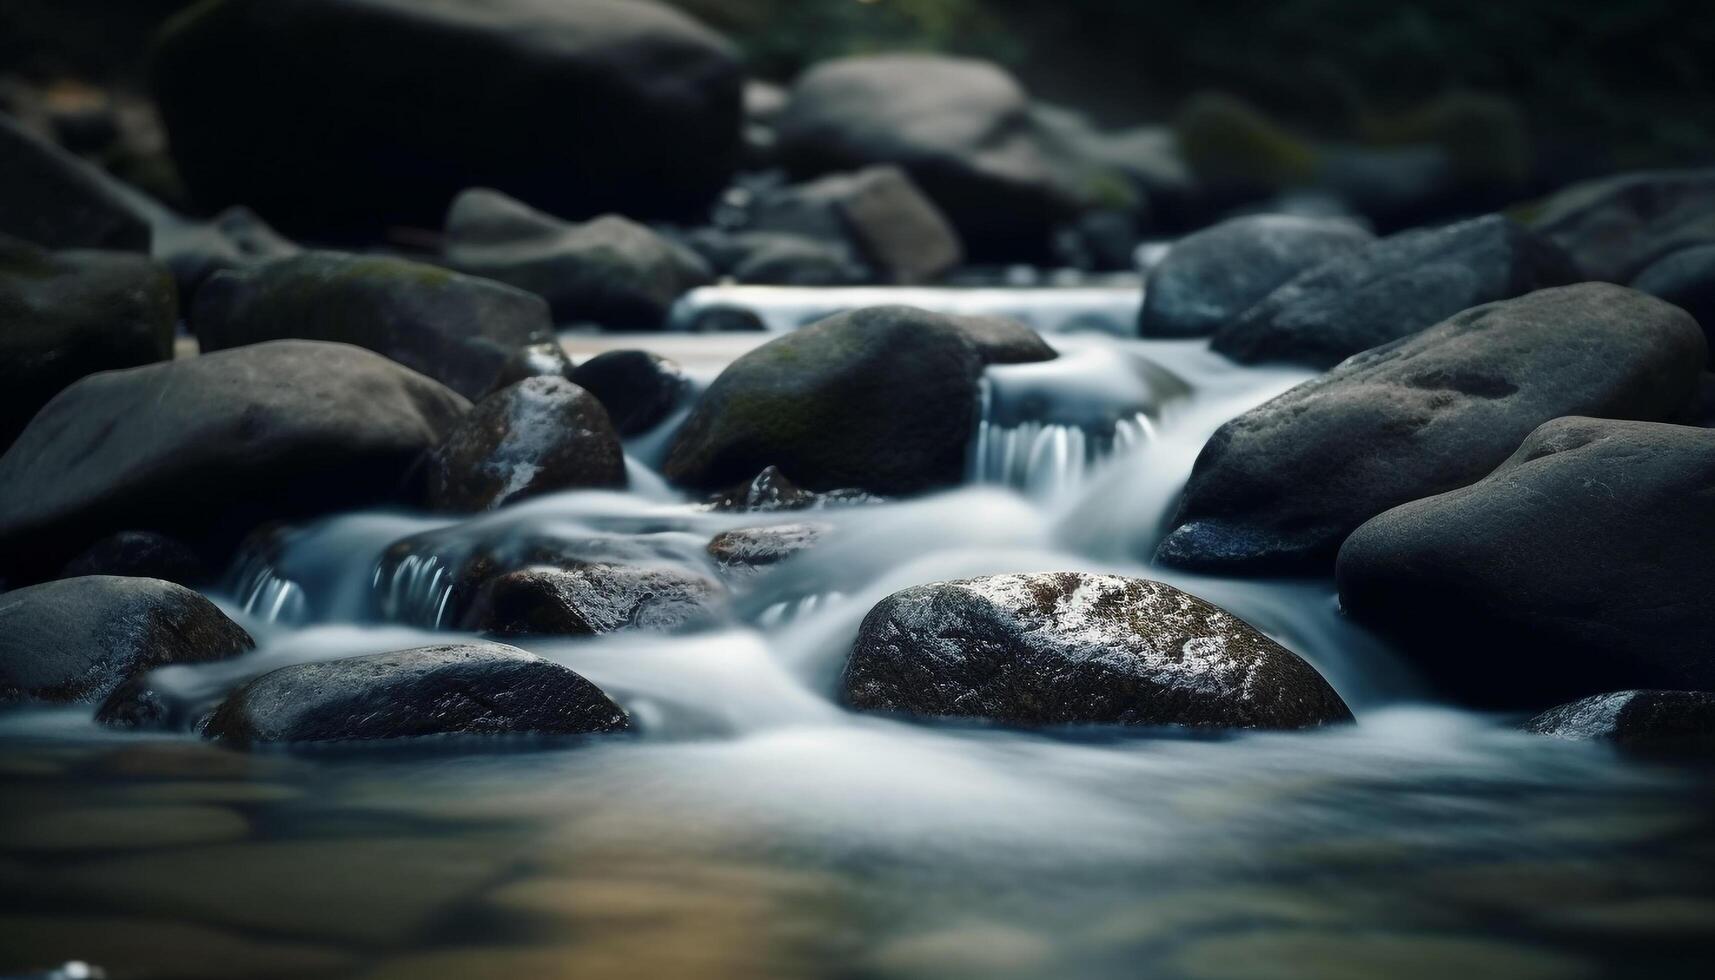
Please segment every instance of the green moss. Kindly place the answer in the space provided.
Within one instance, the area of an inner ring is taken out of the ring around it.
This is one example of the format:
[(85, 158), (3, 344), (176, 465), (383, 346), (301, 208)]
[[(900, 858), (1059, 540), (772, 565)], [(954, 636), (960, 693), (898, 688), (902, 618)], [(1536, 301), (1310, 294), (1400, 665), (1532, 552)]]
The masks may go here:
[(1306, 183), (1312, 178), (1318, 161), (1314, 150), (1251, 105), (1235, 97), (1220, 93), (1201, 93), (1188, 101), (1173, 124), (1185, 160), (1200, 177), (1213, 183), (1240, 183), (1268, 189), (1280, 189)]
[(1365, 120), (1364, 131), (1370, 141), (1386, 145), (1431, 143), (1445, 149), (1457, 175), (1469, 181), (1523, 183), (1532, 170), (1532, 153), (1523, 114), (1513, 102), (1501, 96), (1470, 92), (1456, 92), (1437, 98), (1399, 116), (1375, 116)]

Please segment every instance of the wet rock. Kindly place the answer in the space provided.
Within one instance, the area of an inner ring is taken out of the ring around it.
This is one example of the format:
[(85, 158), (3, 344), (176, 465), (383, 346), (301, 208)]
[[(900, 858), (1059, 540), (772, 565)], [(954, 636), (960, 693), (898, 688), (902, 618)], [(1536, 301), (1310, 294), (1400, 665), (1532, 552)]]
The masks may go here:
[(699, 308), (690, 318), (687, 329), (694, 333), (749, 332), (767, 332), (767, 326), (759, 315), (752, 309), (726, 304), (718, 304)]
[(626, 477), (623, 450), (605, 411), (593, 395), (561, 377), (544, 376), (526, 379), (483, 399), (455, 426), (427, 464), (427, 504), (437, 510), (463, 512), (491, 510), (528, 497), (574, 488), (625, 487)]
[(132, 528), (171, 534), (196, 545), (230, 546), (250, 528), (268, 519), (298, 517), (369, 505), (391, 499), (403, 473), (423, 452), (438, 446), (469, 405), (463, 398), (430, 379), (356, 346), (287, 340), (87, 377), (67, 388), (39, 413), (0, 460), (0, 574), (47, 574), (104, 536)]
[(887, 305), (839, 314), (766, 343), (731, 363), (702, 396), (674, 438), (663, 472), (676, 484), (709, 489), (743, 480), (769, 466), (778, 466), (810, 490), (853, 488), (881, 494), (911, 493), (957, 483), (963, 473), (966, 446), (974, 427), (980, 375), (986, 360), (1021, 355), (1033, 333), (1007, 320), (964, 325), (957, 319), (907, 307)]
[(209, 279), (197, 292), (190, 323), (204, 351), (215, 351), (274, 340), (297, 339), (342, 342), (372, 350), (437, 380), (466, 397), (475, 399), (488, 390), (504, 365), (523, 346), (553, 341), (552, 325), (543, 302), (536, 296), (495, 282), (397, 258), (329, 252), (310, 252), (245, 269), (224, 271)]
[(168, 266), (178, 284), (181, 303), (186, 310), (193, 309), (195, 293), (202, 284), (219, 272), (231, 269), (243, 269), (298, 254), (300, 247), (277, 232), (247, 207), (235, 206), (226, 209), (207, 221), (185, 219), (159, 207), (153, 214), (154, 241), (151, 254)]
[(874, 277), (870, 269), (857, 261), (843, 245), (800, 235), (765, 232), (751, 232), (731, 236), (732, 256), (729, 270), (733, 278), (743, 284), (798, 286), (848, 286), (867, 283)]
[(0, 235), (0, 450), (9, 445), (39, 409), (64, 388), (80, 378), (99, 371), (130, 367), (170, 359), (177, 311), (172, 282), (164, 268), (142, 255), (107, 251), (46, 252), (26, 242)]
[(1715, 545), (1715, 517), (1707, 503), (1715, 488), (1715, 430), (1674, 425), (1572, 417), (1556, 419), (1535, 430), (1493, 473), (1469, 486), (1390, 509), (1356, 529), (1341, 549), (1337, 568), (1342, 603), (1349, 615), (1399, 640), (1430, 679), (1461, 700), (1488, 705), (1536, 707), (1579, 696), (1634, 687), (1715, 689), (1715, 661), (1708, 656), (1708, 638), (1715, 633), (1715, 575), (1707, 559)]
[(688, 392), (691, 384), (675, 362), (643, 350), (615, 350), (596, 355), (575, 368), (569, 375), (571, 381), (594, 396), (601, 402), (619, 435), (630, 436), (650, 431), (677, 408)]
[(735, 485), (712, 496), (707, 503), (708, 509), (718, 511), (766, 512), (813, 509), (824, 507), (875, 502), (878, 498), (861, 490), (842, 488), (819, 493), (807, 490), (793, 482), (775, 466), (767, 466), (752, 479)]
[(462, 628), (506, 635), (593, 635), (628, 629), (671, 631), (706, 626), (717, 619), (725, 590), (712, 578), (672, 567), (588, 563), (565, 568), (531, 567), (503, 574), (488, 581), (478, 593), (463, 621)]
[(839, 683), (842, 701), (855, 708), (931, 716), (975, 717), (1020, 724), (1106, 723), (1231, 728), (1298, 728), (1351, 720), (1347, 706), (1310, 665), (1245, 623), (1211, 604), (1158, 582), (1082, 573), (1002, 575), (920, 586), (889, 595), (866, 616)]
[(23, 130), (15, 121), (0, 113), (0, 171), (6, 175), (0, 182), (0, 231), (50, 249), (93, 248), (148, 252), (152, 236), (148, 225), (110, 181), (85, 162)]
[(88, 575), (22, 588), (0, 595), (0, 703), (23, 701), (75, 702), (102, 699), (133, 675), (167, 664), (204, 662), (234, 657), (255, 647), (249, 635), (205, 598), (181, 586), (155, 579)]
[(1691, 397), (1705, 354), (1701, 330), (1677, 308), (1623, 287), (1592, 283), (1547, 290), (1468, 310), (1415, 335), (1364, 353), (1225, 424), (1214, 434), (1197, 459), (1170, 534), (1158, 549), (1158, 559), (1177, 566), (1231, 572), (1324, 571), (1342, 540), (1360, 524), (1390, 507), (1474, 482), (1504, 460), (1536, 425), (1565, 414), (1586, 414), (1649, 419), (1668, 418)]
[(814, 546), (833, 529), (831, 525), (819, 522), (801, 522), (734, 529), (715, 535), (708, 544), (707, 551), (724, 573), (744, 575), (762, 571)]
[(452, 196), (471, 186), (495, 187), (558, 214), (584, 216), (613, 211), (639, 217), (688, 217), (701, 211), (727, 182), (740, 152), (742, 70), (726, 41), (677, 10), (641, 0), (581, 0), (575, 3), (493, 0), (475, 5), (444, 0), (303, 0), (284, 6), (263, 0), (229, 0), (203, 6), (172, 22), (157, 41), (152, 78), (176, 162), (193, 194), (207, 207), (245, 203), (289, 230), (356, 235), (391, 224), (434, 228)]
[(1536, 734), (1571, 740), (1597, 740), (1639, 745), (1673, 746), (1715, 745), (1715, 693), (1699, 691), (1651, 690), (1628, 690), (1597, 695), (1549, 709), (1529, 719), (1523, 730)]
[(1708, 245), (1697, 246), (1674, 252), (1650, 264), (1631, 281), (1632, 288), (1660, 298), (1685, 310), (1701, 325), (1710, 344), (1711, 356), (1710, 366), (1715, 368), (1715, 241)]
[(64, 578), (93, 575), (128, 576), (161, 579), (181, 585), (193, 586), (209, 580), (208, 569), (194, 549), (176, 538), (151, 531), (124, 530), (97, 540), (65, 565), (60, 576)]
[(1294, 276), (1327, 260), (1354, 252), (1374, 239), (1370, 234), (1348, 221), (1279, 215), (1256, 215), (1231, 219), (1181, 239), (1147, 275), (1139, 331), (1145, 337), (1190, 337), (1211, 334)]
[(501, 368), (485, 397), (521, 381), (537, 377), (560, 377), (570, 379), (573, 365), (563, 346), (556, 340), (547, 340), (520, 347), (511, 354)]
[(592, 322), (616, 329), (659, 329), (677, 296), (712, 279), (707, 265), (692, 251), (627, 218), (609, 214), (581, 224), (568, 223), (490, 189), (476, 188), (459, 194), (447, 215), (445, 255), (453, 266), (530, 291), (547, 299), (557, 322)]
[(511, 646), (481, 642), (442, 645), (284, 667), (257, 678), (234, 690), (207, 721), (203, 736), (238, 744), (396, 739), (428, 735), (575, 734), (620, 732), (629, 729), (629, 716), (597, 687), (568, 668)]
[(1530, 227), (1568, 252), (1586, 278), (1625, 283), (1663, 257), (1693, 246), (1715, 243), (1715, 169), (1641, 172), (1589, 181), (1570, 187), (1527, 209)]
[(904, 171), (894, 166), (879, 166), (847, 174), (832, 174), (815, 180), (763, 194), (747, 213), (747, 229), (803, 235), (810, 238), (848, 244), (862, 262), (887, 282), (914, 283), (930, 281), (960, 263), (963, 251), (956, 232), (942, 213)]
[(1576, 281), (1577, 273), (1559, 250), (1508, 218), (1491, 215), (1436, 229), (1422, 229), (1397, 234), (1328, 261), (1289, 280), (1214, 334), (1213, 348), (1242, 362), (1290, 361), (1328, 367), (1353, 354), (1414, 333), (1470, 307)]

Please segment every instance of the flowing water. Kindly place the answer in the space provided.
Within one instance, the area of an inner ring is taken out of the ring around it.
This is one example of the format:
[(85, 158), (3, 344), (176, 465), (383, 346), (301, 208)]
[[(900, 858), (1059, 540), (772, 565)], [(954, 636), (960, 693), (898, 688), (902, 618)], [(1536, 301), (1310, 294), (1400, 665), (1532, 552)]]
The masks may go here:
[[(632, 491), (556, 494), (463, 522), (398, 513), (347, 514), (280, 532), (246, 551), (215, 598), (258, 637), (258, 651), (231, 662), (156, 672), (187, 721), (239, 680), (282, 665), (444, 641), (456, 618), (464, 562), (543, 554), (664, 564), (718, 575), (703, 547), (721, 529), (811, 519), (831, 527), (818, 546), (760, 574), (732, 581), (731, 615), (720, 627), (683, 635), (637, 633), (518, 644), (586, 674), (632, 712), (638, 735), (579, 742), (516, 739), (238, 753), (180, 734), (114, 734), (92, 724), (87, 707), (0, 715), (0, 973), (82, 959), (120, 976), (594, 977), (1551, 977), (1708, 975), (1715, 942), (1714, 778), (1705, 764), (1519, 735), (1504, 719), (1438, 707), (1386, 644), (1343, 619), (1328, 580), (1237, 581), (1167, 572), (1148, 561), (1199, 448), (1219, 423), (1307, 378), (1305, 372), (1237, 368), (1197, 343), (1124, 340), (1078, 326), (1136, 308), (1136, 291), (918, 291), (908, 301), (963, 313), (1023, 307), (1063, 353), (1056, 362), (989, 369), (964, 487), (922, 499), (768, 514), (713, 513), (681, 498), (656, 478), (664, 431), (631, 442)], [(853, 715), (830, 699), (834, 681), (863, 614), (887, 593), (915, 584), (997, 571), (1102, 570), (1163, 579), (1231, 610), (1313, 662), (1354, 709), (1358, 724), (1312, 733), (1191, 737), (1100, 729), (1036, 732)], [(645, 339), (707, 378), (758, 338), (666, 336)], [(825, 291), (715, 292), (696, 302), (753, 302), (784, 329), (831, 302)]]

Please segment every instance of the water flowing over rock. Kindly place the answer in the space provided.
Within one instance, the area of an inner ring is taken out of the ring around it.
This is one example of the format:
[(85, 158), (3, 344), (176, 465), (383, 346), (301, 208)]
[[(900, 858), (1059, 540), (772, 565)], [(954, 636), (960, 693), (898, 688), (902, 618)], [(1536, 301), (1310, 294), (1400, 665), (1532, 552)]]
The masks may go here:
[(703, 627), (717, 621), (726, 591), (710, 577), (667, 566), (635, 566), (593, 563), (564, 568), (531, 567), (497, 576), (482, 585), (464, 618), (461, 628), (505, 635), (596, 635), (626, 629), (671, 631)]
[(1173, 565), (1223, 572), (1323, 571), (1349, 532), (1389, 507), (1472, 483), (1507, 458), (1529, 431), (1552, 418), (1573, 414), (1649, 419), (1669, 418), (1690, 399), (1705, 357), (1703, 334), (1683, 311), (1624, 287), (1590, 283), (1544, 291), (1466, 311), (1421, 333), (1369, 351), (1222, 426), (1206, 444), (1193, 469), (1171, 533), (1158, 548), (1157, 559)]
[(1650, 264), (1670, 254), (1693, 246), (1715, 243), (1715, 169), (1640, 172), (1584, 182), (1565, 189), (1528, 209), (1531, 228), (1568, 251), (1586, 278), (1614, 282), (1628, 282)]
[(86, 575), (32, 586), (0, 594), (0, 703), (28, 700), (58, 702), (99, 700), (134, 675), (165, 664), (205, 662), (233, 657), (254, 648), (249, 634), (222, 614), (214, 604), (187, 588), (157, 579)]
[(298, 339), (346, 343), (372, 350), (439, 381), (470, 399), (487, 393), (509, 358), (525, 346), (553, 341), (552, 325), (542, 299), (499, 283), (401, 259), (330, 252), (310, 252), (247, 268), (217, 273), (198, 290), (190, 322), (204, 351), (214, 351), (275, 340)]
[(29, 133), (8, 116), (0, 112), (0, 184), (0, 233), (17, 237), (49, 249), (95, 248), (148, 252), (152, 229), (108, 179), (93, 167)]
[(276, 742), (364, 741), (433, 735), (590, 734), (627, 731), (629, 716), (597, 687), (567, 667), (512, 647), (495, 643), (464, 643), (428, 647), (285, 667), (252, 680), (231, 693), (208, 720), (203, 736), (241, 745)]
[(289, 230), (355, 234), (393, 224), (435, 227), (450, 198), (470, 186), (491, 186), (554, 212), (578, 218), (612, 210), (643, 218), (691, 216), (709, 203), (729, 178), (739, 153), (742, 71), (727, 42), (684, 14), (645, 0), (488, 0), (477, 4), (448, 0), (226, 0), (197, 6), (162, 31), (153, 62), (153, 82), (178, 167), (196, 198), (207, 207), (246, 204)]
[(1312, 667), (1247, 624), (1205, 601), (1158, 582), (1108, 575), (1055, 573), (1003, 575), (918, 586), (890, 595), (867, 614), (840, 681), (841, 698), (854, 708), (931, 716), (972, 717), (1028, 725), (1095, 723), (1231, 728), (1301, 728), (1351, 719), (1345, 704)]
[(1498, 469), (1476, 484), (1391, 509), (1358, 528), (1339, 551), (1338, 574), (1342, 603), (1349, 615), (1399, 641), (1433, 682), (1464, 702), (1512, 707), (1540, 707), (1552, 701), (1632, 687), (1715, 689), (1715, 658), (1709, 657), (1709, 638), (1715, 634), (1715, 574), (1707, 558), (1715, 547), (1715, 513), (1708, 505), (1715, 488), (1715, 430), (1646, 422), (1561, 417), (1536, 429)]
[(724, 574), (744, 576), (763, 571), (813, 547), (833, 529), (831, 525), (819, 522), (798, 522), (737, 529), (722, 532), (711, 539), (706, 549)]
[(1687, 311), (1703, 327), (1711, 352), (1710, 366), (1715, 368), (1715, 243), (1676, 251), (1650, 264), (1630, 282), (1633, 288), (1665, 300)]
[(715, 511), (766, 512), (816, 509), (825, 507), (878, 502), (879, 498), (859, 490), (844, 488), (819, 493), (807, 490), (792, 481), (775, 466), (765, 468), (755, 477), (713, 495), (704, 505)]
[(1703, 691), (1629, 690), (1596, 695), (1546, 710), (1526, 721), (1524, 731), (1561, 739), (1610, 741), (1628, 745), (1671, 747), (1715, 747), (1715, 694)]

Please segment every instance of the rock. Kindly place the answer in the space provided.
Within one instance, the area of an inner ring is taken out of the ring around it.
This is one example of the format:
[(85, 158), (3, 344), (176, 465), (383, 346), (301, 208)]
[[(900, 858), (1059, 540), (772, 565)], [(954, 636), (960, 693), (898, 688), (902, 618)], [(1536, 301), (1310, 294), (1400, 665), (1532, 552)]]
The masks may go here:
[(1715, 169), (1639, 172), (1590, 181), (1569, 187), (1526, 210), (1531, 228), (1568, 251), (1585, 278), (1622, 283), (1630, 281), (1652, 263), (1668, 255), (1693, 246), (1715, 243)]
[(573, 369), (569, 376), (572, 382), (590, 393), (603, 405), (619, 436), (631, 436), (647, 432), (665, 420), (681, 403), (690, 389), (690, 381), (675, 362), (642, 350), (615, 350), (598, 354)]
[(0, 237), (0, 451), (6, 447), (50, 398), (78, 379), (100, 371), (137, 366), (172, 358), (177, 308), (172, 281), (164, 268), (143, 255), (108, 251), (47, 252), (21, 240)]
[(626, 484), (625, 460), (619, 440), (601, 404), (591, 394), (561, 377), (544, 376), (526, 379), (483, 399), (454, 427), (427, 465), (427, 503), (432, 509), (457, 512), (489, 511), (522, 499), (556, 491), (580, 488), (623, 488)]
[(1715, 661), (1708, 656), (1708, 638), (1715, 633), (1715, 577), (1707, 558), (1715, 544), (1715, 514), (1707, 504), (1715, 488), (1715, 431), (1686, 426), (1572, 417), (1555, 419), (1536, 429), (1493, 473), (1469, 486), (1388, 509), (1356, 530), (1340, 550), (1337, 570), (1342, 603), (1350, 616), (1400, 640), (1430, 679), (1461, 700), (1484, 705), (1537, 708), (1570, 698), (1634, 687), (1715, 689)]
[(1557, 249), (1508, 218), (1490, 215), (1441, 228), (1406, 231), (1324, 262), (1287, 281), (1215, 333), (1213, 348), (1241, 362), (1292, 361), (1328, 368), (1351, 355), (1416, 332), (1474, 306), (1572, 282), (1578, 278), (1568, 259)]
[(477, 188), (465, 191), (454, 200), (446, 220), (445, 255), (450, 264), (468, 272), (510, 284), (546, 298), (558, 323), (591, 321), (613, 329), (659, 329), (677, 296), (712, 279), (710, 270), (697, 254), (626, 218), (610, 214), (582, 224), (567, 223), (495, 191)]
[(950, 220), (973, 260), (1021, 260), (1045, 256), (1051, 229), (1071, 208), (1071, 196), (1058, 169), (1061, 151), (1050, 132), (1033, 120), (1027, 94), (1007, 72), (988, 62), (929, 54), (888, 54), (844, 58), (818, 63), (796, 81), (778, 124), (779, 156), (790, 172), (801, 178), (891, 164), (903, 169)]
[(902, 169), (894, 166), (878, 166), (847, 174), (832, 174), (807, 183), (778, 189), (760, 196), (747, 213), (747, 229), (788, 233), (850, 245), (857, 257), (885, 281), (906, 284), (930, 281), (962, 262), (963, 249), (956, 232), (945, 217)]
[(160, 579), (182, 585), (191, 586), (207, 582), (210, 578), (207, 567), (195, 550), (176, 538), (150, 531), (124, 530), (97, 540), (65, 565), (59, 577), (66, 578), (94, 575), (125, 576)]
[(59, 394), (40, 412), (0, 460), (0, 574), (38, 574), (57, 569), (96, 540), (121, 530), (151, 530), (176, 536), (194, 544), (229, 545), (258, 523), (364, 506), (391, 499), (403, 473), (423, 452), (441, 444), (469, 403), (441, 385), (368, 351), (346, 345), (286, 340), (83, 378)]
[(1139, 329), (1145, 337), (1190, 337), (1211, 334), (1296, 275), (1335, 257), (1352, 254), (1374, 238), (1349, 221), (1268, 214), (1233, 218), (1188, 236), (1177, 242), (1147, 276)]
[(1474, 482), (1502, 462), (1536, 425), (1565, 414), (1585, 414), (1650, 419), (1667, 418), (1691, 398), (1705, 354), (1702, 335), (1690, 318), (1667, 304), (1623, 287), (1591, 283), (1548, 290), (1471, 309), (1411, 337), (1366, 352), (1223, 425), (1197, 459), (1171, 531), (1158, 550), (1157, 559), (1176, 566), (1230, 572), (1323, 571), (1346, 535), (1389, 507)]
[(725, 591), (712, 578), (671, 567), (589, 563), (567, 567), (530, 567), (497, 576), (483, 585), (463, 620), (462, 628), (506, 635), (596, 635), (626, 629), (669, 631), (706, 626), (717, 619)]
[(1628, 690), (1597, 695), (1549, 709), (1529, 719), (1522, 728), (1528, 732), (1562, 739), (1611, 741), (1629, 745), (1688, 746), (1715, 744), (1715, 693), (1699, 691), (1651, 690)]
[(1631, 287), (1662, 299), (1686, 310), (1701, 325), (1710, 344), (1712, 359), (1709, 366), (1715, 367), (1715, 241), (1708, 245), (1696, 246), (1671, 253), (1650, 264), (1632, 280)]
[(799, 286), (850, 286), (869, 282), (873, 277), (871, 270), (855, 260), (847, 250), (835, 244), (799, 235), (761, 232), (732, 235), (732, 246), (737, 250), (730, 270), (734, 279), (745, 284)]
[(301, 251), (299, 246), (282, 236), (248, 208), (234, 205), (207, 221), (185, 219), (159, 207), (153, 215), (154, 241), (151, 253), (169, 268), (178, 284), (181, 303), (187, 311), (193, 307), (196, 292), (204, 282), (220, 271), (249, 268), (275, 259), (293, 256)]
[(87, 164), (64, 151), (24, 131), (12, 118), (0, 113), (0, 233), (20, 238), (48, 249), (90, 248), (148, 252), (152, 236), (148, 224), (113, 186), (113, 182)]
[(984, 321), (979, 325), (909, 307), (883, 306), (841, 313), (768, 342), (733, 361), (706, 390), (675, 437), (663, 470), (670, 482), (706, 490), (734, 483), (776, 465), (812, 491), (850, 487), (881, 494), (911, 493), (956, 484), (963, 475), (966, 447), (974, 427), (982, 368), (996, 356), (1021, 356), (1034, 334), (1011, 321)]
[(0, 703), (27, 701), (69, 702), (99, 700), (133, 675), (167, 664), (204, 662), (234, 657), (255, 647), (249, 635), (208, 600), (187, 588), (157, 579), (86, 575), (27, 587), (0, 595)]
[(916, 715), (973, 717), (1026, 725), (1093, 723), (1233, 728), (1301, 728), (1352, 719), (1344, 703), (1312, 667), (1247, 624), (1205, 601), (1155, 581), (1070, 572), (1002, 575), (918, 586), (890, 595), (866, 615), (840, 681), (840, 698), (854, 708)]
[(753, 332), (766, 332), (768, 328), (760, 316), (754, 310), (729, 304), (716, 304), (700, 308), (691, 315), (686, 328), (691, 333)]
[(434, 227), (452, 196), (471, 186), (493, 187), (559, 214), (581, 217), (612, 211), (638, 217), (689, 217), (702, 211), (726, 184), (740, 152), (742, 70), (730, 45), (683, 13), (643, 0), (486, 0), (478, 5), (450, 0), (304, 0), (283, 6), (266, 0), (227, 0), (199, 7), (170, 23), (157, 40), (152, 80), (177, 164), (195, 197), (209, 208), (244, 203), (291, 231), (364, 236), (388, 224)]
[(571, 359), (561, 344), (556, 340), (547, 340), (520, 347), (511, 354), (501, 368), (485, 397), (524, 380), (537, 377), (559, 377), (569, 379), (573, 370)]
[(766, 512), (812, 509), (831, 506), (877, 502), (879, 498), (859, 490), (844, 488), (818, 493), (807, 490), (788, 479), (776, 466), (768, 466), (752, 479), (735, 485), (712, 496), (705, 505), (712, 511)]
[(1233, 199), (1256, 198), (1310, 182), (1319, 163), (1315, 151), (1297, 137), (1285, 131), (1255, 107), (1229, 94), (1205, 92), (1193, 96), (1181, 109), (1173, 123), (1180, 155), (1199, 180), (1221, 197)]
[(741, 576), (760, 572), (812, 547), (834, 529), (829, 524), (818, 522), (800, 522), (734, 529), (715, 535), (708, 544), (707, 551), (723, 572)]
[(451, 644), (289, 666), (263, 675), (235, 689), (209, 718), (203, 736), (246, 746), (257, 743), (378, 740), (434, 735), (491, 735), (514, 734), (564, 735), (621, 732), (631, 727), (626, 712), (582, 676), (559, 664), (504, 644), (475, 642)]
[(245, 269), (228, 270), (212, 277), (198, 290), (190, 323), (205, 353), (274, 340), (299, 339), (346, 343), (372, 350), (439, 381), (470, 399), (488, 391), (505, 363), (523, 346), (554, 341), (552, 326), (542, 299), (502, 284), (403, 259), (332, 252), (309, 252)]

